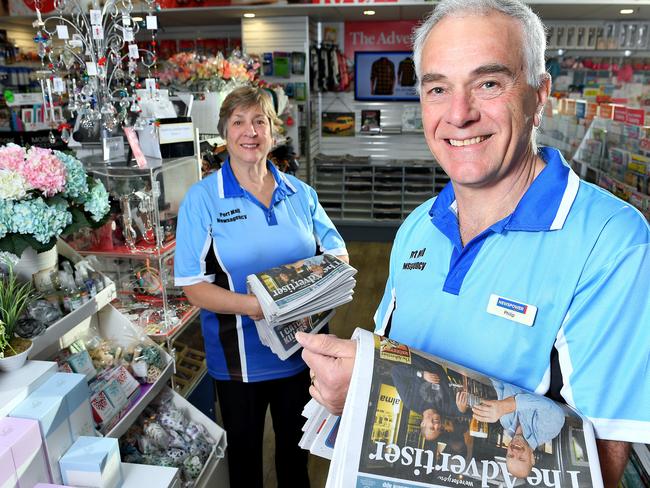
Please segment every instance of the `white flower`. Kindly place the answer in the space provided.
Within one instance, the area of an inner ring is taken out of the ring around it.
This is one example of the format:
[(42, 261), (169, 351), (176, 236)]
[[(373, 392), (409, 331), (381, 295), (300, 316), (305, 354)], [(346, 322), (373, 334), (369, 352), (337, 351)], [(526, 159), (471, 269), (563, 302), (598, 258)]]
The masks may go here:
[(28, 184), (24, 177), (18, 172), (10, 170), (0, 169), (0, 199), (11, 200), (19, 200), (24, 198), (29, 188)]

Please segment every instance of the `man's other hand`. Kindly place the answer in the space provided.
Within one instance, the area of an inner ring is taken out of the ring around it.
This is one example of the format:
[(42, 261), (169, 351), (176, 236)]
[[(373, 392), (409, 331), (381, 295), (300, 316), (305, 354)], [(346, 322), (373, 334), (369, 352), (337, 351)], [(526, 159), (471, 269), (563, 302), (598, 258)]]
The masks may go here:
[(340, 339), (332, 335), (316, 334), (308, 334), (298, 331), (296, 338), (303, 348), (302, 357), (310, 368), (310, 374), (312, 378), (312, 384), (309, 390), (311, 396), (333, 414), (338, 416), (342, 413), (353, 369), (356, 352), (356, 343), (351, 340)]

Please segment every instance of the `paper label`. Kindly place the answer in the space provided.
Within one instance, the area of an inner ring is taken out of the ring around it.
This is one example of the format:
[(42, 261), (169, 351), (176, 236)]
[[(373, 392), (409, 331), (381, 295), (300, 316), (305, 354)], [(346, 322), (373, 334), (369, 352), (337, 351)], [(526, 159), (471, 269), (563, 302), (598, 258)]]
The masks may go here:
[(88, 75), (91, 76), (97, 76), (97, 68), (96, 63), (90, 62), (86, 62), (86, 70)]
[(97, 25), (101, 25), (102, 21), (102, 17), (101, 10), (97, 9), (90, 9), (89, 14), (91, 25), (95, 26)]
[(147, 30), (155, 30), (158, 28), (157, 25), (157, 17), (155, 16), (147, 16), (146, 19), (146, 26)]
[(129, 51), (129, 57), (132, 59), (137, 59), (139, 58), (139, 54), (138, 47), (136, 44), (129, 44), (128, 53)]
[(67, 39), (69, 39), (69, 34), (68, 29), (66, 25), (57, 25), (56, 28), (58, 38), (62, 40)]
[(65, 93), (66, 89), (65, 84), (63, 81), (63, 79), (59, 77), (55, 77), (52, 81), (53, 81), (53, 91), (58, 94)]
[(104, 30), (102, 26), (101, 25), (97, 25), (92, 27), (92, 33), (93, 39), (98, 40), (100, 40), (104, 38)]
[(123, 14), (122, 19), (122, 25), (126, 27), (129, 26), (131, 26), (132, 20), (129, 14)]
[(132, 42), (134, 39), (133, 29), (130, 27), (126, 27), (123, 32), (123, 37), (125, 42)]
[(533, 326), (537, 311), (537, 307), (532, 305), (527, 304), (496, 295), (497, 294), (491, 294), (487, 308), (487, 312), (491, 314), (529, 326)]
[(178, 123), (176, 124), (161, 124), (159, 128), (159, 138), (160, 144), (164, 144), (178, 142), (192, 141), (194, 137), (193, 130), (193, 123)]
[(156, 90), (156, 79), (154, 78), (146, 78), (145, 81), (145, 86), (150, 95), (153, 96)]

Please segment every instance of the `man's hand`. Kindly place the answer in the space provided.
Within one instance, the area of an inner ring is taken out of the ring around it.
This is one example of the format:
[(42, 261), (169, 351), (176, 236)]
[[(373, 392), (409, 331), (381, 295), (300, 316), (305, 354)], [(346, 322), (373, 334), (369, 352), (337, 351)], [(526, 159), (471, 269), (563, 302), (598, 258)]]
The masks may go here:
[(433, 384), (439, 384), (440, 382), (440, 378), (437, 374), (427, 371), (423, 371), (423, 379), (427, 382)]
[(497, 422), (503, 415), (514, 412), (516, 408), (515, 397), (509, 397), (502, 400), (483, 400), (479, 405), (475, 405), (472, 409), (475, 418), (480, 421), (484, 422), (493, 423)]
[(302, 357), (311, 370), (312, 384), (309, 390), (311, 396), (333, 414), (338, 416), (342, 413), (353, 369), (356, 352), (356, 343), (351, 340), (343, 340), (332, 335), (316, 334), (308, 334), (298, 331), (296, 338), (303, 348)]
[(458, 391), (456, 394), (456, 403), (458, 410), (462, 413), (463, 413), (467, 410), (468, 404), (469, 394), (465, 391)]

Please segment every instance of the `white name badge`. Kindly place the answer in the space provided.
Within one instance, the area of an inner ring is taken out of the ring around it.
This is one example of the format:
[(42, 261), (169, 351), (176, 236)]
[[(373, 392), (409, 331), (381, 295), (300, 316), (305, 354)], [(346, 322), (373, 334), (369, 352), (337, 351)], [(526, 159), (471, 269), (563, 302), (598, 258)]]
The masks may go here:
[(497, 294), (491, 294), (487, 308), (488, 313), (529, 326), (533, 326), (537, 311), (537, 307), (514, 300), (496, 295)]

